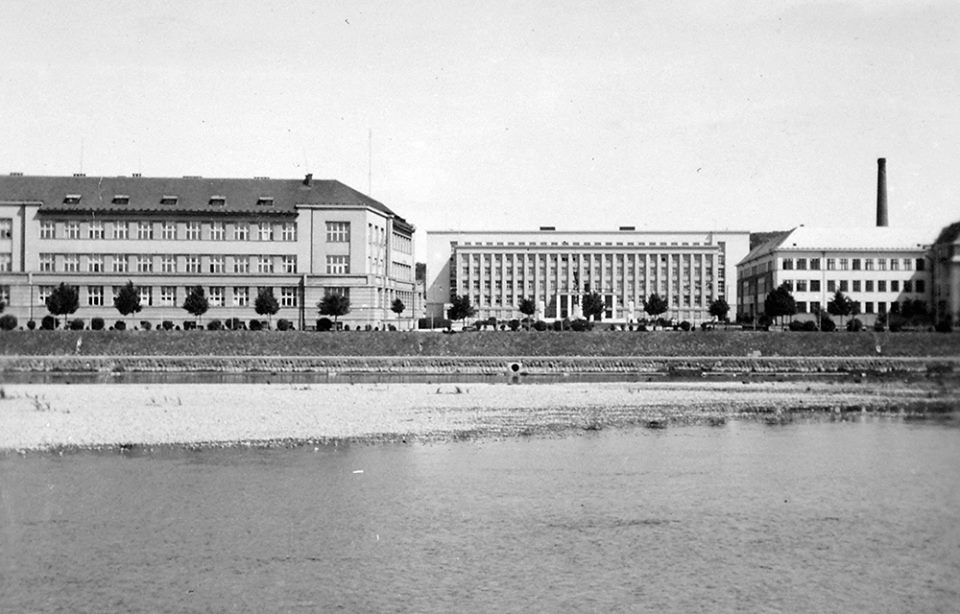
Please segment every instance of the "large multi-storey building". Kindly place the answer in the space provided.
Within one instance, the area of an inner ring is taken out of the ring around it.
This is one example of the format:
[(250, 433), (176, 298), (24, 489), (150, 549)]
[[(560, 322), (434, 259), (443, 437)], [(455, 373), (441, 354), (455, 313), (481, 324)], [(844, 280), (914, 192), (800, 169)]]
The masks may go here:
[[(351, 311), (341, 321), (354, 325), (413, 327), (414, 285), (413, 227), (383, 204), (339, 182), (305, 176), (304, 180), (128, 177), (50, 177), (13, 175), (0, 177), (0, 299), (21, 322), (46, 315), (45, 299), (60, 282), (79, 288), (80, 307), (75, 317), (117, 319), (112, 297), (129, 279), (139, 290), (142, 308), (137, 320), (182, 322), (194, 318), (181, 307), (190, 287), (202, 286), (211, 306), (204, 319), (257, 318), (253, 305), (261, 288), (271, 288), (281, 307), (277, 316), (299, 323), (300, 328), (312, 326), (318, 317), (317, 303), (329, 292), (350, 296)], [(399, 317), (389, 309), (397, 297), (408, 307)]]
[(932, 245), (930, 252), (930, 258), (933, 264), (933, 301), (934, 316), (937, 322), (948, 322), (955, 327), (960, 327), (960, 222), (956, 222), (944, 228)]
[(520, 299), (532, 299), (537, 307), (536, 317), (549, 320), (581, 317), (579, 302), (584, 293), (597, 292), (603, 297), (606, 308), (603, 319), (620, 322), (644, 318), (643, 303), (653, 293), (669, 301), (666, 317), (695, 323), (710, 319), (709, 305), (720, 297), (735, 306), (737, 289), (733, 266), (748, 252), (749, 232), (733, 231), (639, 231), (632, 227), (621, 227), (619, 231), (559, 231), (549, 226), (536, 231), (428, 231), (427, 236), (427, 315), (443, 319), (453, 296), (467, 296), (477, 309), (477, 319), (509, 319), (521, 317), (517, 309)]
[(755, 248), (738, 264), (739, 298), (737, 313), (747, 319), (757, 318), (763, 313), (766, 295), (785, 283), (795, 299), (799, 319), (816, 319), (838, 290), (857, 304), (861, 319), (870, 325), (877, 315), (889, 312), (895, 303), (920, 300), (928, 304), (931, 276), (926, 247), (931, 238), (924, 232), (886, 227), (848, 228), (814, 228), (801, 226), (778, 236)]

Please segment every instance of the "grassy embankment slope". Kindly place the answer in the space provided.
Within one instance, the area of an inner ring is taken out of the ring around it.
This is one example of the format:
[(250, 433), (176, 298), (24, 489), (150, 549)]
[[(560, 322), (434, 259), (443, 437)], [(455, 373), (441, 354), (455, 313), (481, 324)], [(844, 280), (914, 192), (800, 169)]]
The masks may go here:
[(467, 332), (450, 335), (430, 332), (348, 332), (326, 333), (287, 331), (10, 331), (0, 333), (0, 356), (59, 356), (76, 354), (77, 340), (82, 338), (82, 354), (88, 356), (424, 356), (450, 357), (499, 356), (505, 357), (570, 356), (610, 357), (665, 357), (688, 356), (741, 357), (752, 355), (794, 357), (960, 357), (960, 335), (922, 332), (890, 332), (829, 333), (712, 331), (680, 332), (669, 331), (647, 332), (602, 331), (580, 332)]

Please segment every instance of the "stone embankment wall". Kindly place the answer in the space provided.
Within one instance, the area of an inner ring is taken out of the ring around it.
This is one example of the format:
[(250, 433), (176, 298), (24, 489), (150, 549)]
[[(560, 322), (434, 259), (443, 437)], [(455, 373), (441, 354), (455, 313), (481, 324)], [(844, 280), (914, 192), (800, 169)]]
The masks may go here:
[(564, 374), (703, 373), (826, 373), (861, 372), (897, 373), (960, 373), (960, 356), (956, 357), (708, 357), (436, 357), (422, 356), (400, 357), (294, 356), (101, 356), (66, 355), (62, 356), (0, 356), (0, 372), (60, 372), (129, 373), (186, 372), (238, 373), (308, 372), (338, 374), (362, 373), (373, 374), (481, 375), (500, 374), (560, 375)]

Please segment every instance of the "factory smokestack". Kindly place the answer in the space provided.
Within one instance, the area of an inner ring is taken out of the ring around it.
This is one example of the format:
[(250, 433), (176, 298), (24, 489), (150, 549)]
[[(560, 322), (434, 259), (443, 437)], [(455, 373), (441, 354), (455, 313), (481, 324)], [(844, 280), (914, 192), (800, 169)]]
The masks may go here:
[(886, 162), (885, 158), (878, 158), (877, 200), (876, 221), (877, 227), (884, 227), (888, 226), (888, 212), (886, 182)]

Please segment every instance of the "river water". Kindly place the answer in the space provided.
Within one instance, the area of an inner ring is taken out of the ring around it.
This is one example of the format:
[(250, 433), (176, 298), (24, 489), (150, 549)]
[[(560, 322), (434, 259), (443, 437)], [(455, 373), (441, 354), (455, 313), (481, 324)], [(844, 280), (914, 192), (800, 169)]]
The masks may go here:
[(0, 455), (0, 612), (955, 612), (960, 605), (960, 430), (952, 420), (940, 423), (869, 419), (853, 423), (813, 422), (777, 426), (735, 421), (720, 427), (609, 430), (569, 437), (404, 445), (360, 445), (274, 449), (224, 449)]

